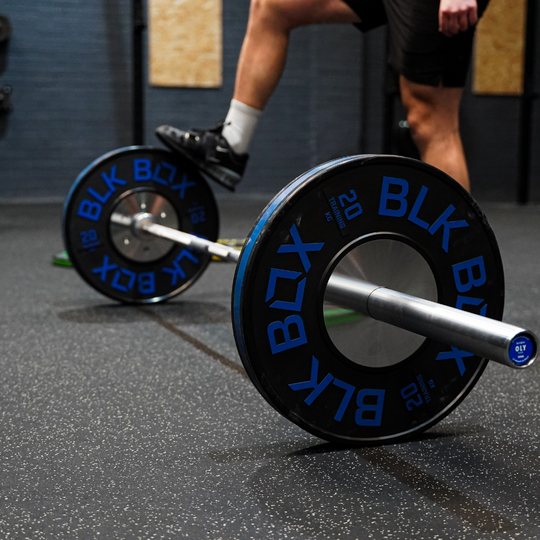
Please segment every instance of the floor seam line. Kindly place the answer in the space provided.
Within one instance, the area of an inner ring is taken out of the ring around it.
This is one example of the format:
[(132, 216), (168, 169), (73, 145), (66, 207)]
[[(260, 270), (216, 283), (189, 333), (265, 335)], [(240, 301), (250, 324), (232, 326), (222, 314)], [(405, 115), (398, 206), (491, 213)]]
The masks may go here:
[(165, 319), (150, 310), (138, 308), (144, 313), (165, 329), (179, 337), (210, 357), (216, 360), (238, 374), (247, 379), (249, 378), (245, 369), (227, 358), (192, 336), (184, 332)]

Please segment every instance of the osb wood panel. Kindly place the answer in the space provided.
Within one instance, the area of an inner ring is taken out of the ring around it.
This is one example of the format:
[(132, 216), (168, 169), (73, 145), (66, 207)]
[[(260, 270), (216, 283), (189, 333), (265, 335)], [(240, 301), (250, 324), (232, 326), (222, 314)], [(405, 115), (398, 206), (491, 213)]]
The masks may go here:
[(149, 0), (148, 6), (149, 26), (149, 71), (150, 83), (155, 86), (178, 87), (191, 87), (214, 88), (222, 85), (222, 0)]
[(478, 25), (476, 39), (474, 57), (473, 91), (478, 94), (507, 95), (518, 95), (522, 93), (523, 89), (524, 40), (525, 34), (526, 0), (492, 0)]

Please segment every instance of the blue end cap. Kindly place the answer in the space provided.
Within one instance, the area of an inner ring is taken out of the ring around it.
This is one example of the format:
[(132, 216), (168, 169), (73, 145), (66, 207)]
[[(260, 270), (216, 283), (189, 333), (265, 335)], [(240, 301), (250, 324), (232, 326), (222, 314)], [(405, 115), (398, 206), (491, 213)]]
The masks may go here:
[(517, 337), (511, 342), (509, 350), (509, 356), (511, 361), (515, 364), (519, 366), (526, 364), (531, 358), (535, 353), (535, 345), (533, 341), (529, 337), (522, 335)]

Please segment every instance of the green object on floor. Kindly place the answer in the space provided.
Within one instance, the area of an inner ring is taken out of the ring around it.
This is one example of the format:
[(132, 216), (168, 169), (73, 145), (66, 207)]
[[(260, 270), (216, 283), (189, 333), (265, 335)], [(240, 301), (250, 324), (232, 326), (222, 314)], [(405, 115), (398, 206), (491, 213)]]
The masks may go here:
[(332, 326), (352, 322), (364, 317), (362, 314), (349, 309), (335, 308), (335, 309), (324, 310), (324, 319), (326, 326)]
[(72, 264), (66, 251), (61, 251), (53, 256), (52, 259), (52, 263), (55, 265), (67, 267), (72, 267)]

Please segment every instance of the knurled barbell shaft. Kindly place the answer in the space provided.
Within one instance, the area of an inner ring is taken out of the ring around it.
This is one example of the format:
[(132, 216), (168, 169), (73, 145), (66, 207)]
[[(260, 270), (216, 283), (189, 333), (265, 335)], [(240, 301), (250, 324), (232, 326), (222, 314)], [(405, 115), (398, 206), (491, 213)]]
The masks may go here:
[[(359, 280), (333, 274), (327, 284), (325, 300), (340, 306), (354, 310), (372, 318), (435, 340), (513, 368), (521, 369), (530, 366), (536, 358), (538, 349), (536, 337), (531, 331), (492, 319), (395, 291)], [(132, 226), (137, 234), (148, 233), (192, 248), (197, 251), (210, 254), (231, 262), (239, 262), (240, 251), (190, 234), (154, 223), (151, 217), (143, 214), (134, 218), (113, 213), (111, 217), (111, 222), (128, 227)], [(511, 359), (513, 349), (524, 339), (528, 340), (534, 350), (529, 359), (522, 363), (517, 363)]]

